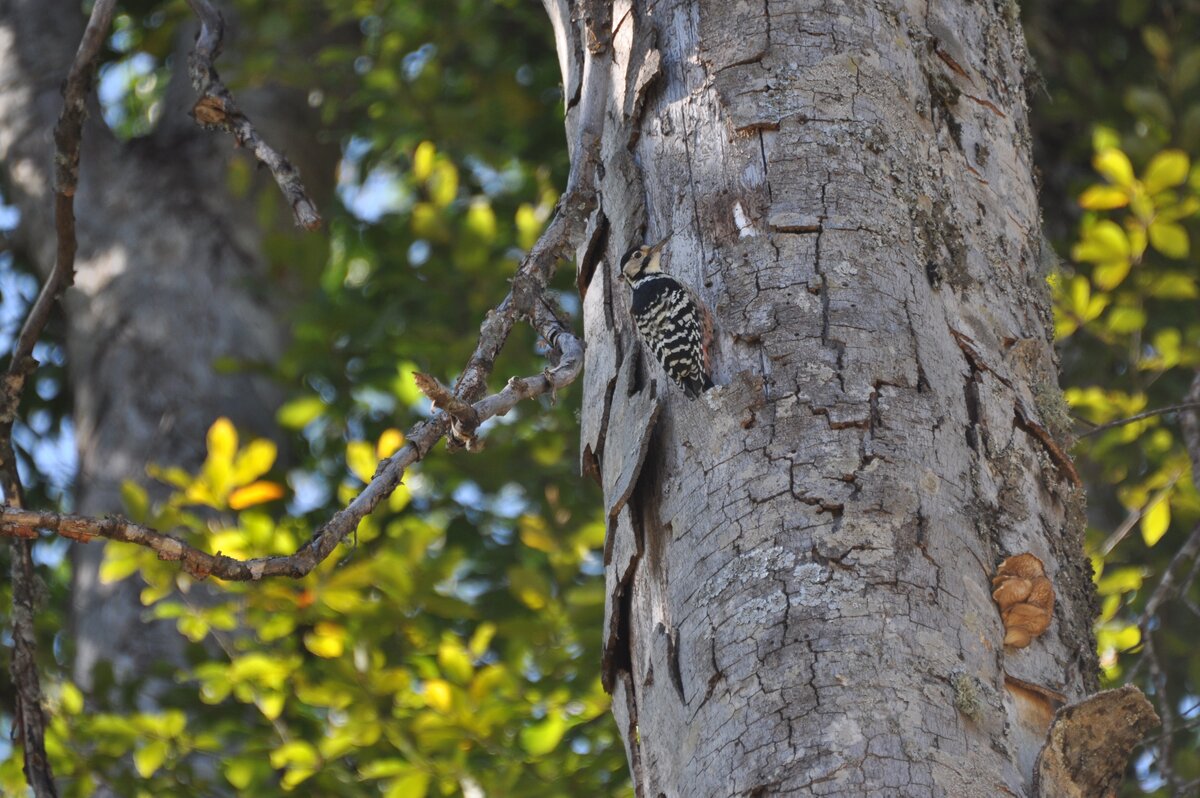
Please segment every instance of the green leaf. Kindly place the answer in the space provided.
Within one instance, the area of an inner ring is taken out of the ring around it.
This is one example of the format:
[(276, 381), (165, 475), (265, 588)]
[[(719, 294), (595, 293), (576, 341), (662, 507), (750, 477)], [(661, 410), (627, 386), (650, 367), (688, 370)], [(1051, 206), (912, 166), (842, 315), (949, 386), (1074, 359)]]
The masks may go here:
[(130, 518), (136, 521), (143, 521), (148, 517), (149, 509), (149, 499), (146, 490), (141, 486), (130, 480), (124, 480), (121, 485), (120, 492), (123, 505)]
[(430, 774), (421, 770), (414, 769), (408, 773), (390, 782), (384, 798), (422, 798), (426, 796), (431, 778)]
[(1182, 259), (1187, 257), (1189, 253), (1189, 237), (1184, 227), (1180, 224), (1167, 222), (1155, 221), (1149, 226), (1149, 238), (1151, 246), (1165, 256), (1176, 259)]
[(269, 759), (272, 768), (281, 769), (285, 767), (302, 767), (306, 768), (315, 766), (319, 760), (319, 754), (313, 746), (305, 741), (292, 739), (270, 752)]
[(439, 667), (443, 673), (451, 680), (459, 684), (465, 684), (469, 682), (475, 671), (469, 654), (458, 640), (448, 634), (443, 636), (438, 648), (437, 658)]
[(131, 544), (127, 545), (110, 544), (104, 548), (104, 557), (99, 570), (99, 578), (102, 584), (111, 584), (124, 580), (138, 571), (141, 561), (139, 548)]
[(557, 712), (550, 712), (544, 720), (539, 723), (523, 728), (520, 733), (520, 742), (525, 751), (534, 756), (543, 756), (554, 750), (562, 739), (567, 727), (565, 719)]
[(1108, 570), (1096, 585), (1096, 592), (1102, 595), (1108, 595), (1133, 592), (1141, 589), (1141, 584), (1145, 577), (1140, 568), (1113, 568)]
[(240, 791), (244, 791), (251, 783), (259, 767), (255, 761), (243, 758), (226, 760), (223, 770), (223, 774), (230, 784)]
[(1146, 191), (1150, 194), (1156, 194), (1163, 190), (1183, 184), (1187, 179), (1190, 166), (1187, 154), (1180, 149), (1163, 150), (1153, 157), (1146, 170), (1143, 182)]
[(289, 429), (301, 429), (321, 415), (326, 410), (326, 404), (317, 396), (304, 396), (289, 401), (280, 408), (276, 416), (281, 425)]
[(1140, 525), (1143, 539), (1147, 546), (1153, 547), (1163, 536), (1169, 527), (1171, 517), (1169, 501), (1166, 496), (1162, 496), (1143, 513)]
[(1146, 323), (1146, 313), (1139, 308), (1127, 306), (1116, 306), (1108, 314), (1104, 323), (1106, 328), (1111, 332), (1119, 334), (1128, 334), (1143, 329)]
[(82, 693), (77, 686), (70, 682), (64, 682), (61, 688), (60, 695), (60, 704), (64, 712), (68, 714), (73, 715), (80, 713), (83, 709), (84, 705), (84, 701)]
[(1200, 294), (1195, 278), (1188, 274), (1177, 272), (1162, 272), (1155, 276), (1149, 288), (1150, 294), (1156, 298), (1185, 300), (1197, 298)]
[(135, 769), (142, 778), (149, 778), (160, 768), (165, 761), (169, 752), (168, 741), (160, 739), (152, 739), (144, 746), (134, 751), (133, 757)]

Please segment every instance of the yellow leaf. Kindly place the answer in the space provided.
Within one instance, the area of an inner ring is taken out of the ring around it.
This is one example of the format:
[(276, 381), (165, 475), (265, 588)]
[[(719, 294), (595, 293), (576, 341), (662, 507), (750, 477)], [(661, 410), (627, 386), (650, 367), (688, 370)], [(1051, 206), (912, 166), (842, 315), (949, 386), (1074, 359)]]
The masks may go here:
[(110, 544), (104, 548), (104, 557), (99, 570), (99, 577), (102, 584), (111, 584), (125, 579), (138, 571), (140, 563), (140, 550), (134, 545), (124, 545), (118, 546)]
[(283, 694), (278, 692), (271, 692), (255, 698), (255, 704), (262, 714), (269, 720), (273, 720), (279, 717), (281, 713), (285, 703)]
[(395, 428), (389, 428), (382, 433), (378, 441), (376, 449), (377, 457), (381, 460), (392, 456), (404, 444), (405, 440), (404, 434), (399, 430)]
[(266, 481), (258, 481), (237, 489), (230, 494), (228, 501), (229, 507), (234, 510), (240, 510), (255, 505), (281, 498), (285, 495), (284, 488), (277, 483)]
[(1189, 239), (1186, 229), (1181, 225), (1169, 222), (1155, 221), (1149, 226), (1149, 239), (1151, 246), (1165, 256), (1176, 259), (1182, 259), (1187, 257), (1189, 253)]
[(521, 248), (527, 250), (533, 247), (542, 228), (542, 222), (539, 218), (534, 207), (526, 202), (519, 206), (515, 215), (515, 219), (518, 235), (518, 243)]
[(317, 396), (303, 396), (292, 400), (281, 407), (277, 413), (277, 419), (281, 425), (290, 429), (301, 429), (314, 420), (325, 410), (325, 403)]
[(429, 141), (423, 141), (417, 147), (413, 155), (412, 170), (412, 176), (417, 181), (425, 181), (432, 173), (436, 149), (435, 145)]
[(1175, 149), (1169, 149), (1161, 152), (1154, 156), (1147, 168), (1143, 181), (1147, 194), (1155, 194), (1165, 189), (1183, 184), (1187, 179), (1190, 166), (1187, 154), (1181, 150)]
[(210, 459), (216, 459), (231, 463), (237, 448), (238, 440), (237, 432), (229, 418), (221, 417), (216, 420), (210, 428), (207, 435), (207, 446)]
[(441, 672), (455, 682), (461, 684), (469, 682), (475, 670), (469, 654), (460, 641), (449, 635), (443, 637), (439, 645), (437, 655), (438, 664)]
[(1130, 256), (1131, 250), (1129, 239), (1124, 229), (1111, 220), (1101, 220), (1085, 230), (1082, 239), (1072, 250), (1072, 257), (1078, 262), (1105, 262), (1126, 259)]
[(378, 462), (376, 458), (375, 447), (366, 441), (353, 441), (347, 445), (346, 461), (349, 468), (353, 474), (365, 483), (370, 483)]
[(135, 751), (133, 757), (135, 768), (142, 778), (149, 778), (160, 768), (165, 761), (169, 752), (167, 741), (162, 739), (153, 739), (143, 747)]
[(1134, 171), (1128, 157), (1119, 148), (1111, 147), (1097, 153), (1093, 160), (1095, 170), (1116, 185), (1124, 187), (1132, 187), (1134, 179)]
[(1108, 185), (1095, 185), (1085, 190), (1079, 199), (1079, 203), (1082, 208), (1089, 210), (1110, 210), (1126, 206), (1129, 202), (1129, 194), (1120, 187)]
[(238, 453), (234, 461), (232, 482), (236, 485), (246, 485), (268, 471), (274, 463), (277, 455), (277, 447), (273, 442), (265, 439), (258, 439), (251, 442)]
[(495, 213), (486, 200), (478, 199), (472, 201), (467, 213), (464, 223), (466, 229), (478, 240), (489, 243), (495, 238), (497, 227)]
[(304, 642), (307, 649), (317, 656), (325, 658), (335, 658), (343, 655), (347, 635), (346, 630), (340, 625), (327, 622), (321, 622), (316, 624), (313, 631), (305, 635)]
[(558, 544), (551, 532), (547, 522), (542, 516), (531, 514), (523, 514), (518, 520), (519, 537), (526, 546), (538, 550), (549, 553), (558, 549)]
[(433, 172), (430, 176), (428, 183), (430, 198), (435, 205), (441, 208), (449, 206), (457, 196), (458, 182), (458, 172), (454, 165), (446, 160), (435, 164)]
[(1125, 259), (1098, 264), (1093, 273), (1093, 280), (1098, 288), (1105, 290), (1111, 290), (1119, 285), (1129, 274), (1131, 267), (1131, 262)]
[(1164, 494), (1143, 513), (1141, 520), (1141, 531), (1143, 539), (1147, 546), (1153, 547), (1163, 536), (1169, 527), (1171, 515), (1169, 501)]
[(69, 682), (62, 684), (60, 695), (60, 705), (65, 712), (72, 715), (80, 713), (83, 709), (84, 703), (83, 695), (77, 686)]
[(425, 699), (428, 706), (440, 712), (448, 712), (452, 705), (452, 690), (450, 684), (444, 680), (438, 679), (431, 679), (426, 682), (424, 686)]

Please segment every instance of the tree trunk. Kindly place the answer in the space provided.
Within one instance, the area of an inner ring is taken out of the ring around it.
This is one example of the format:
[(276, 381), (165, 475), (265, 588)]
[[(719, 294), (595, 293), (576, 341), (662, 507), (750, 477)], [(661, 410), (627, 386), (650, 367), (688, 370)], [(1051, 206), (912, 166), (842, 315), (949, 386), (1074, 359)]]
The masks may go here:
[[(601, 479), (609, 521), (605, 674), (640, 796), (804, 795), (1029, 795), (1034, 762), (1055, 709), (1095, 688), (1090, 568), (1082, 553), (1083, 497), (1065, 449), (1065, 412), (1058, 390), (1023, 82), (1026, 54), (1014, 3), (795, 2), (732, 0), (616, 2), (600, 208), (579, 258), (587, 349), (583, 429), (584, 469)], [(671, 233), (665, 268), (692, 286), (716, 315), (715, 389), (690, 402), (637, 343), (616, 262), (627, 246)], [(1002, 559), (1025, 551), (1043, 560), (1058, 597), (1050, 630), (1024, 649), (1008, 647), (990, 583)], [(569, 21), (565, 1), (546, 0), (559, 36), (570, 132), (585, 45), (583, 21)]]
[[(254, 206), (255, 194), (234, 198), (227, 183), (229, 158), (239, 157), (227, 135), (200, 130), (185, 114), (194, 101), (184, 69), (177, 69), (162, 121), (152, 136), (122, 144), (96, 118), (85, 129), (80, 186), (76, 202), (80, 244), (75, 287), (66, 293), (67, 350), (79, 454), (77, 510), (90, 516), (121, 512), (120, 484), (129, 479), (144, 481), (146, 463), (195, 467), (203, 460), (205, 431), (219, 415), (230, 416), (238, 426), (269, 432), (282, 391), (266, 378), (249, 374), (217, 374), (213, 366), (222, 356), (252, 363), (272, 363), (283, 347), (278, 278), (272, 281)], [(22, 219), (19, 232), (26, 251), (44, 273), (53, 264), (51, 131), (62, 105), (60, 88), (83, 29), (78, 3), (43, 0), (0, 0), (0, 158)], [(135, 580), (105, 586), (97, 578), (102, 546), (75, 546), (73, 609), (76, 645), (75, 679), (86, 687), (98, 662), (111, 661), (118, 675), (131, 678), (163, 660), (177, 659), (181, 640), (170, 622), (157, 622), (157, 634), (144, 623)], [(300, 162), (307, 175), (327, 184), (336, 153), (313, 148), (313, 127), (260, 113), (274, 98), (268, 94), (245, 104), (276, 145)], [(182, 33), (175, 64), (183, 65), (193, 36)], [(290, 97), (290, 107), (305, 109), (302, 98)]]

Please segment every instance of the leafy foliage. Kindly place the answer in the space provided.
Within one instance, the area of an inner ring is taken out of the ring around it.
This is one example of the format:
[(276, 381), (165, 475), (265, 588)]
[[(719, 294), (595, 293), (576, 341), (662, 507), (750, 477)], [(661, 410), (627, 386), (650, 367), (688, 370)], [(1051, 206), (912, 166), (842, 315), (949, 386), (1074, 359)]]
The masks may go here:
[[(623, 795), (629, 792), (624, 754), (599, 683), (603, 526), (597, 492), (578, 477), (576, 395), (514, 411), (486, 426), (487, 452), (451, 457), (441, 450), (408, 473), (405, 485), (360, 526), (355, 537), (305, 580), (205, 588), (136, 547), (107, 547), (103, 579), (141, 579), (147, 617), (172, 623), (188, 643), (188, 667), (150, 666), (146, 672), (170, 679), (152, 700), (102, 667), (87, 694), (63, 678), (50, 680), (51, 754), (67, 795), (90, 795), (102, 785), (121, 795), (275, 794), (360, 795)], [(291, 552), (370, 478), (378, 462), (403, 444), (403, 429), (430, 413), (410, 376), (417, 367), (450, 382), (470, 355), (478, 322), (508, 291), (507, 280), (548, 219), (566, 170), (557, 64), (550, 29), (536, 4), (482, 0), (306, 3), (239, 0), (236, 31), (219, 65), (235, 92), (285, 79), (325, 120), (313, 137), (339, 142), (344, 154), (326, 241), (270, 233), (266, 253), (275, 274), (297, 299), (289, 310), (293, 345), (280, 364), (221, 362), (220, 369), (267, 369), (293, 392), (278, 414), (280, 442), (242, 438), (227, 420), (216, 420), (208, 434), (208, 459), (195, 471), (152, 465), (147, 483), (124, 485), (125, 513), (212, 550), (240, 556)], [(105, 72), (112, 87), (105, 119), (125, 139), (153, 131), (185, 5), (125, 3)], [(72, 655), (65, 617), (69, 568), (58, 555), (52, 573), (54, 609), (42, 616), (44, 673), (61, 673)], [(544, 366), (534, 334), (518, 328), (495, 369), (496, 388), (511, 375), (536, 373)], [(258, 203), (263, 228), (284, 230), (288, 212), (271, 192)], [(19, 750), (0, 764), (0, 792), (22, 790)], [(228, 178), (235, 195), (253, 190), (249, 166), (235, 159)], [(567, 272), (559, 292), (569, 313), (578, 313)]]
[(1090, 0), (1067, 4), (1031, 0), (1021, 4), (1028, 38), (1040, 72), (1031, 95), (1041, 167), (1046, 227), (1070, 258), (1055, 288), (1055, 314), (1066, 394), (1084, 436), (1074, 452), (1089, 489), (1089, 542), (1102, 606), (1096, 633), (1107, 683), (1134, 682), (1176, 720), (1170, 737), (1152, 735), (1135, 758), (1125, 795), (1191, 795), (1199, 776), (1200, 658), (1190, 631), (1195, 628), (1200, 597), (1196, 563), (1183, 560), (1175, 565), (1175, 586), (1151, 614), (1147, 604), (1198, 521), (1194, 475), (1181, 438), (1179, 414), (1159, 414), (1088, 436), (1090, 425), (1109, 423), (1182, 402), (1198, 364), (1197, 269), (1191, 244), (1197, 232), (1200, 141), (1200, 18), (1189, 4)]

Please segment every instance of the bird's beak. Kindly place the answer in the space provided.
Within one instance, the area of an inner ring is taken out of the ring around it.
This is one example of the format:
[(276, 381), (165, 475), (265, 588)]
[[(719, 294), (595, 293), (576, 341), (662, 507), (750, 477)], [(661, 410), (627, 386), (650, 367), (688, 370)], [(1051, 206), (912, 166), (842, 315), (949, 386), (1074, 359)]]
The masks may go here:
[(650, 247), (648, 255), (652, 257), (652, 256), (657, 254), (663, 249), (670, 239), (671, 236), (669, 234), (654, 245)]

